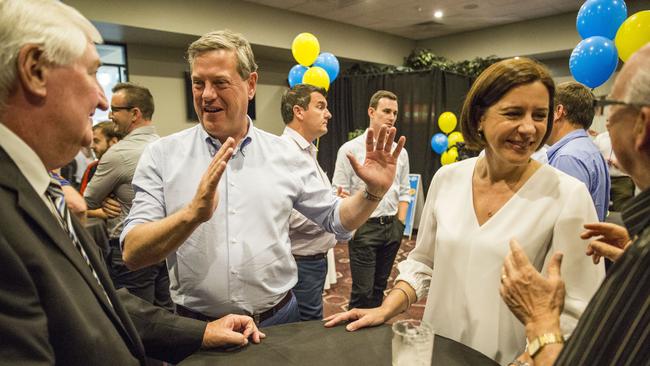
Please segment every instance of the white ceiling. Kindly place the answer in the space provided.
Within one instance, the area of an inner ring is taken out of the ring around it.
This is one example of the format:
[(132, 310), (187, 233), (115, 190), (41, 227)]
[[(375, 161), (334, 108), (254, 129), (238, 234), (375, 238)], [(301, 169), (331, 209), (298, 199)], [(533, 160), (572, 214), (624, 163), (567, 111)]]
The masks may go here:
[[(364, 28), (396, 35), (415, 40), (419, 40), (532, 19), (577, 11), (584, 1), (576, 0), (378, 0), (244, 0), (248, 2), (358, 26)], [(433, 12), (440, 10), (445, 14), (441, 19), (434, 19)]]

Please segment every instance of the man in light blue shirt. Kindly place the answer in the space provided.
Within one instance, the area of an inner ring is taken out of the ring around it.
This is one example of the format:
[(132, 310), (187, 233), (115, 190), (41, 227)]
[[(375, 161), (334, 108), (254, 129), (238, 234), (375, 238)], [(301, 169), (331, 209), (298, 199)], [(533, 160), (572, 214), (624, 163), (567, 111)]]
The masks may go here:
[(565, 82), (557, 86), (554, 99), (555, 107), (553, 128), (547, 143), (551, 145), (547, 152), (550, 165), (582, 181), (587, 187), (591, 195), (600, 221), (604, 221), (607, 214), (609, 203), (610, 179), (607, 164), (597, 147), (589, 137), (586, 131), (591, 125), (594, 115), (593, 101), (594, 97), (587, 87), (577, 82)]
[[(209, 32), (189, 46), (188, 58), (191, 69), (194, 105), (201, 124), (151, 143), (141, 157), (132, 183), (136, 196), (121, 237), (125, 264), (134, 270), (167, 259), (170, 276), (172, 299), (177, 303), (179, 314), (201, 319), (213, 319), (229, 313), (250, 313), (262, 327), (299, 320), (296, 302), (290, 290), (296, 284), (297, 276), (288, 233), (290, 213), (294, 208), (329, 232), (345, 237), (364, 222), (390, 187), (395, 174), (397, 158), (406, 140), (401, 137), (395, 151), (391, 151), (396, 129), (383, 128), (370, 134), (366, 160), (361, 165), (351, 156), (351, 163), (367, 185), (363, 191), (346, 199), (336, 198), (329, 188), (323, 186), (309, 158), (295, 152), (289, 141), (255, 128), (246, 114), (248, 102), (255, 94), (258, 73), (250, 45), (241, 35), (228, 31)], [(378, 144), (373, 144), (373, 134), (378, 137)]]

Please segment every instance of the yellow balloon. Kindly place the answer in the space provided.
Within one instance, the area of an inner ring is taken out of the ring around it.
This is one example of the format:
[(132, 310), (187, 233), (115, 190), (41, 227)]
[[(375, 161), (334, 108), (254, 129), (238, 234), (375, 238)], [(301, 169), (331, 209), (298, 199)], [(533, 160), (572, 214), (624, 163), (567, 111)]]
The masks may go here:
[(330, 83), (329, 80), (329, 76), (325, 70), (320, 67), (316, 66), (308, 69), (305, 73), (302, 80), (303, 84), (308, 84), (323, 88), (328, 91)]
[(631, 16), (622, 23), (617, 32), (615, 38), (615, 45), (619, 56), (625, 63), (631, 56), (634, 53), (646, 44), (650, 42), (650, 10), (644, 10), (646, 11), (641, 11)]
[(464, 139), (462, 133), (457, 131), (455, 131), (448, 135), (448, 147), (450, 147), (455, 146), (457, 142), (464, 142)]
[(450, 112), (444, 112), (439, 116), (438, 123), (439, 126), (442, 131), (447, 134), (455, 129), (455, 128), (457, 124), (457, 119), (454, 113)]
[(447, 165), (457, 161), (458, 157), (458, 151), (456, 147), (452, 147), (441, 155), (441, 161), (442, 165)]
[(300, 64), (304, 66), (308, 67), (314, 63), (320, 52), (320, 47), (319, 42), (313, 34), (309, 33), (301, 33), (294, 38), (292, 45), (292, 53), (296, 61)]

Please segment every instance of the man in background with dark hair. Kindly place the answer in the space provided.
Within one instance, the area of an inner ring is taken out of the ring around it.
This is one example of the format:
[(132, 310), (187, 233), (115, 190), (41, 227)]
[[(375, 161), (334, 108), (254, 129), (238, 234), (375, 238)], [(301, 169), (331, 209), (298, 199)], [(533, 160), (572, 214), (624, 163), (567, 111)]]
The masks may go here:
[(123, 227), (123, 223), (129, 212), (135, 195), (131, 184), (136, 167), (144, 148), (150, 143), (159, 139), (152, 121), (154, 110), (153, 97), (148, 89), (133, 83), (119, 83), (113, 87), (109, 116), (115, 125), (115, 132), (127, 135), (102, 155), (95, 174), (84, 194), (89, 210), (101, 209), (103, 203), (106, 199), (110, 204), (104, 204), (104, 211), (112, 212), (107, 222), (109, 245), (107, 256), (109, 272), (116, 288), (125, 287), (132, 293), (149, 302), (172, 311), (174, 307), (169, 292), (169, 275), (164, 262), (131, 272), (123, 263), (119, 239)]
[(547, 152), (550, 165), (582, 181), (587, 187), (591, 195), (600, 221), (605, 221), (609, 204), (610, 180), (607, 165), (597, 146), (593, 143), (587, 132), (594, 118), (593, 95), (586, 86), (576, 82), (566, 82), (557, 85), (554, 101), (555, 109), (552, 131), (548, 139), (549, 148)]
[[(318, 320), (323, 319), (323, 308), (322, 295), (328, 270), (327, 259), (327, 251), (334, 247), (337, 241), (334, 234), (329, 233), (293, 208), (289, 222), (289, 237), (291, 242), (292, 252), (298, 268), (298, 281), (292, 290), (297, 300), (301, 321)], [(316, 172), (323, 187), (330, 188), (331, 184), (327, 176), (318, 163), (317, 158), (317, 148), (313, 142), (328, 132), (327, 125), (331, 115), (327, 107), (326, 91), (321, 88), (305, 84), (299, 84), (284, 92), (281, 103), (281, 114), (286, 126), (282, 137), (291, 143), (297, 153), (303, 154), (313, 161), (313, 168)]]
[(83, 195), (89, 182), (95, 174), (99, 161), (105, 152), (112, 146), (118, 142), (123, 138), (123, 134), (122, 134), (116, 130), (116, 126), (112, 121), (108, 120), (109, 121), (103, 121), (93, 126), (92, 130), (93, 132), (93, 137), (91, 145), (91, 148), (95, 154), (96, 160), (90, 163), (87, 167), (82, 178), (79, 193)]
[[(356, 232), (349, 244), (350, 266), (353, 280), (349, 308), (368, 308), (377, 307), (381, 305), (389, 276), (398, 250), (401, 244), (409, 199), (409, 161), (407, 152), (404, 148), (398, 157), (396, 173), (390, 188), (383, 198), (378, 198), (379, 204), (370, 217)], [(364, 161), (366, 157), (366, 141), (368, 130), (363, 134), (343, 144), (338, 152), (333, 180), (333, 184), (343, 195), (363, 190), (363, 183), (353, 170), (346, 155), (351, 154), (359, 161)], [(390, 91), (380, 90), (371, 97), (368, 110), (369, 120), (369, 127), (376, 131), (383, 127), (392, 128), (397, 120), (398, 105), (397, 96)]]

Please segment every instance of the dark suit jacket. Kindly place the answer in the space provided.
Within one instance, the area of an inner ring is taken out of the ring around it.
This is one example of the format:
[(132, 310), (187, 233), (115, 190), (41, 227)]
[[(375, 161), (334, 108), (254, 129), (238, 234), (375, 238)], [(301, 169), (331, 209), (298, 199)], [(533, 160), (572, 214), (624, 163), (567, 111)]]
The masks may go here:
[(4, 150), (0, 148), (0, 364), (118, 365), (144, 365), (145, 349), (147, 356), (176, 363), (198, 349), (207, 323), (179, 317), (145, 302), (123, 290), (118, 291), (114, 289), (96, 245), (77, 220), (73, 220), (74, 227), (113, 305), (110, 305), (88, 266), (48, 208)]

